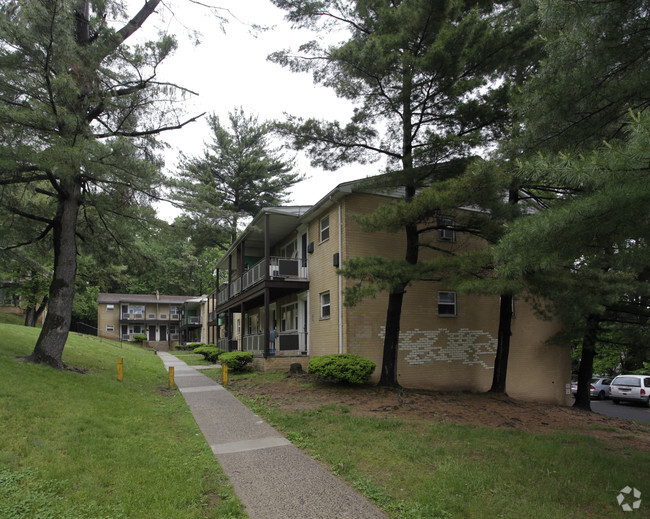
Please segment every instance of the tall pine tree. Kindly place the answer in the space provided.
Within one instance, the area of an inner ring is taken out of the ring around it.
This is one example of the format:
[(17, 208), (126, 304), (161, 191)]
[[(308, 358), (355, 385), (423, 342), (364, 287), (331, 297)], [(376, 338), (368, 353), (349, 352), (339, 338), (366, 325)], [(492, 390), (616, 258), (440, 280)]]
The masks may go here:
[[(516, 10), (511, 2), (440, 0), (406, 0), (397, 2), (384, 0), (336, 1), (274, 0), (275, 4), (287, 10), (289, 20), (299, 26), (321, 31), (333, 26), (347, 30), (348, 40), (325, 48), (312, 41), (303, 45), (298, 56), (286, 51), (272, 54), (273, 60), (296, 71), (311, 71), (315, 81), (333, 88), (337, 95), (350, 100), (357, 105), (351, 121), (344, 126), (337, 122), (290, 118), (280, 127), (293, 141), (294, 146), (308, 151), (314, 164), (331, 170), (345, 163), (386, 159), (389, 173), (381, 177), (381, 186), (401, 189), (405, 205), (413, 203), (418, 192), (434, 182), (462, 174), (472, 153), (503, 135), (508, 121), (507, 103), (511, 81), (517, 74), (518, 57), (527, 47), (528, 29), (513, 23)], [(418, 265), (422, 231), (421, 224), (438, 209), (429, 205), (407, 219), (398, 213), (386, 216), (382, 223), (384, 229), (400, 227), (407, 237), (403, 260), (391, 261), (381, 258), (360, 259), (345, 267), (351, 277), (366, 279), (371, 272), (378, 287), (389, 292), (380, 384), (397, 386), (397, 358), (402, 304), (405, 291), (411, 282), (422, 278), (423, 269)]]

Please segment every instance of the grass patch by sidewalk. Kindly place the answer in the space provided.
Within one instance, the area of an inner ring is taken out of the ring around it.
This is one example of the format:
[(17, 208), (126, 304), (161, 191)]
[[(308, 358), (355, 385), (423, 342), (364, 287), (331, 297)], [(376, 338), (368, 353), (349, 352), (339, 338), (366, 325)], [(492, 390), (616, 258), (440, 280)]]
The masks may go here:
[[(304, 449), (394, 518), (545, 518), (627, 517), (615, 500), (621, 489), (628, 485), (641, 491), (643, 497), (650, 495), (647, 474), (650, 469), (650, 452), (637, 450), (628, 443), (622, 446), (570, 428), (539, 432), (455, 423), (450, 419), (421, 422), (395, 419), (385, 412), (385, 417), (356, 416), (354, 404), (323, 403), (321, 398), (309, 408), (296, 396), (302, 393), (307, 400), (324, 390), (312, 382), (301, 383), (287, 378), (284, 373), (255, 373), (234, 376), (231, 390), (237, 393), (238, 381), (245, 381), (247, 393), (238, 395), (253, 410), (275, 426), (295, 444)], [(298, 389), (278, 398), (274, 398), (273, 389), (279, 384), (295, 385)], [(348, 395), (354, 392), (354, 388), (344, 387), (339, 393)], [(641, 513), (647, 513), (650, 502), (643, 501)]]
[[(0, 324), (0, 488), (0, 517), (69, 518), (235, 518), (246, 517), (229, 483), (200, 432), (181, 394), (167, 388), (168, 378), (161, 361), (150, 350), (72, 333), (64, 351), (64, 363), (84, 374), (72, 370), (59, 372), (51, 368), (18, 361), (16, 357), (30, 354), (39, 331), (20, 326)], [(124, 358), (124, 382), (117, 382), (117, 360)]]

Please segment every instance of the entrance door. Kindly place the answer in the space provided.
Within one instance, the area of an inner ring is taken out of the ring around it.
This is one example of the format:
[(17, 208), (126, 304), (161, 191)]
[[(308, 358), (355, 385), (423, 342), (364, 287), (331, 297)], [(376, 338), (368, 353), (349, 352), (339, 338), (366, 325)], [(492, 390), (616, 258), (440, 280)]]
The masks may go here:
[(148, 340), (151, 341), (155, 341), (156, 339), (156, 326), (154, 325), (150, 325), (148, 328)]
[(121, 330), (121, 338), (125, 340), (128, 340), (128, 325), (122, 325)]
[(167, 326), (165, 325), (161, 325), (160, 328), (160, 341), (167, 341)]

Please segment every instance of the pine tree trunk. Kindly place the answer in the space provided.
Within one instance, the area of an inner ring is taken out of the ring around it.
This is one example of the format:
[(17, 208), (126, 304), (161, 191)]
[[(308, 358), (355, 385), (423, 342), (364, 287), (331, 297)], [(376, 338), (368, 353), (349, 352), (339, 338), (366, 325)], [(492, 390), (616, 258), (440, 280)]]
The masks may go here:
[(397, 377), (397, 367), (401, 314), (404, 291), (397, 292), (390, 292), (386, 320), (386, 326), (383, 349), (383, 354), (381, 374), (378, 386), (400, 387)]
[[(389, 295), (384, 343), (381, 375), (378, 385), (392, 387), (401, 387), (398, 381), (397, 367), (398, 363), (399, 339), (402, 306), (404, 294), (407, 284), (402, 284), (391, 291)], [(413, 265), (417, 263), (419, 248), (419, 235), (416, 225), (406, 225), (406, 232), (407, 243), (405, 259), (408, 263)], [(412, 195), (407, 189), (407, 197)]]
[(587, 327), (583, 339), (581, 359), (579, 368), (578, 379), (578, 387), (574, 407), (586, 410), (591, 411), (590, 402), (590, 382), (593, 372), (593, 362), (595, 355), (595, 348), (599, 323), (599, 319), (597, 315), (592, 314), (587, 319)]
[(502, 295), (500, 299), (500, 312), (497, 350), (494, 365), (494, 369), (492, 385), (490, 392), (495, 393), (506, 394), (506, 387), (507, 369), (510, 345), (512, 314), (512, 307), (513, 295)]
[(62, 354), (68, 336), (71, 320), (72, 306), (74, 297), (77, 262), (76, 231), (79, 207), (80, 189), (79, 183), (74, 182), (60, 195), (53, 228), (54, 260), (54, 272), (49, 294), (49, 309), (42, 329), (32, 354), (26, 359), (33, 362), (48, 364), (58, 369), (63, 369)]

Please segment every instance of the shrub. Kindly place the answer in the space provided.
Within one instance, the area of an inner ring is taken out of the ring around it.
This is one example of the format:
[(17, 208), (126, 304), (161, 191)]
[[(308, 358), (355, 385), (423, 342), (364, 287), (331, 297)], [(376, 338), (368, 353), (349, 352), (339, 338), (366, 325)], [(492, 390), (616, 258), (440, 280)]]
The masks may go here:
[(135, 341), (139, 343), (143, 343), (147, 338), (146, 334), (134, 334), (132, 337), (134, 341)]
[(178, 350), (189, 351), (202, 346), (208, 346), (204, 343), (189, 343), (185, 345), (179, 345), (175, 346), (175, 349)]
[(193, 352), (199, 354), (203, 356), (205, 360), (216, 363), (219, 358), (224, 352), (224, 351), (212, 345), (206, 345), (204, 344), (194, 348)]
[(221, 364), (227, 366), (229, 370), (236, 371), (243, 371), (247, 369), (247, 365), (253, 360), (253, 354), (250, 352), (229, 352), (221, 355), (219, 359)]
[(307, 369), (308, 373), (317, 375), (322, 378), (338, 381), (345, 381), (358, 384), (366, 382), (369, 380), (376, 367), (375, 363), (361, 356), (352, 354), (331, 354), (312, 358), (309, 362)]

